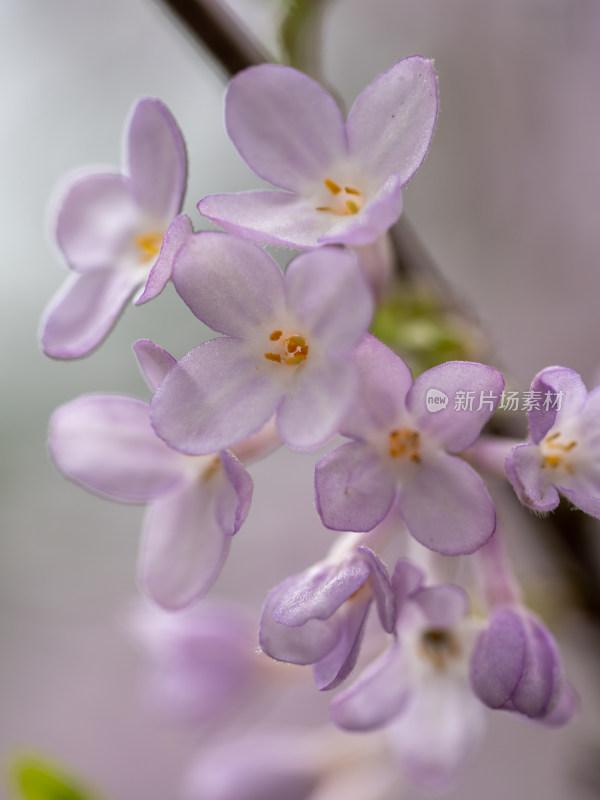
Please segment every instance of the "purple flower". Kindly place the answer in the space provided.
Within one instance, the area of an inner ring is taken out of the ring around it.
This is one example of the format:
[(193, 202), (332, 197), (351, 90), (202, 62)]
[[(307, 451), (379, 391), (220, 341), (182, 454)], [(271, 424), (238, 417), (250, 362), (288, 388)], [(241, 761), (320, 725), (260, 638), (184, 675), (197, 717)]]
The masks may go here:
[(396, 566), (392, 580), (399, 610), (397, 636), (388, 650), (371, 664), (355, 682), (332, 700), (331, 715), (334, 722), (345, 730), (366, 731), (386, 726), (390, 747), (404, 774), (414, 784), (427, 791), (440, 791), (452, 781), (481, 737), (483, 728), (483, 708), (472, 692), (468, 680), (469, 661), (474, 641), (474, 626), (470, 619), (465, 619), (468, 598), (459, 587), (450, 585), (422, 586), (423, 573), (408, 561), (400, 560)]
[[(251, 502), (252, 482), (246, 470), (231, 451), (193, 458), (170, 449), (155, 433), (150, 423), (148, 404), (134, 398), (117, 395), (85, 395), (59, 408), (52, 416), (49, 435), (49, 450), (55, 464), (66, 477), (98, 495), (117, 501), (148, 504), (139, 565), (139, 581), (149, 597), (163, 607), (172, 609), (182, 607), (203, 596), (218, 577), (228, 554), (232, 537), (244, 522)], [(136, 351), (142, 369), (153, 389), (175, 361), (169, 354), (148, 342), (136, 342)]]
[(89, 171), (72, 178), (65, 187), (56, 205), (54, 226), (57, 243), (67, 265), (73, 272), (46, 310), (40, 326), (41, 346), (48, 356), (65, 359), (82, 357), (97, 347), (112, 328), (128, 300), (141, 285), (146, 287), (136, 303), (145, 302), (160, 293), (170, 277), (173, 259), (180, 245), (192, 231), (189, 219), (184, 215), (176, 216), (181, 207), (186, 182), (187, 162), (184, 142), (174, 119), (164, 104), (153, 98), (142, 98), (133, 107), (125, 132), (123, 173), (112, 171)]
[(565, 725), (576, 711), (577, 701), (574, 692), (564, 678), (562, 663), (559, 650), (554, 639), (542, 623), (533, 615), (524, 609), (511, 606), (499, 606), (494, 611), (487, 627), (480, 635), (473, 654), (471, 669), (471, 681), (473, 689), (482, 702), (491, 708), (513, 711), (551, 726)]
[(301, 665), (314, 664), (314, 675), (317, 686), (321, 690), (334, 688), (348, 676), (356, 663), (365, 622), (371, 602), (375, 599), (382, 628), (388, 632), (393, 630), (395, 616), (392, 590), (385, 566), (372, 551), (365, 547), (360, 546), (350, 552), (335, 554), (305, 571), (287, 579), (272, 590), (266, 600), (262, 613), (259, 638), (262, 650), (275, 659)]
[(355, 100), (346, 123), (335, 101), (317, 82), (292, 68), (270, 64), (250, 68), (237, 75), (229, 85), (224, 109), (227, 132), (247, 164), (262, 178), (285, 191), (268, 190), (209, 196), (198, 203), (199, 212), (229, 230), (255, 242), (307, 249), (334, 242), (359, 247), (378, 240), (399, 217), (402, 209), (401, 189), (420, 167), (431, 141), (437, 114), (437, 84), (432, 62), (416, 55), (401, 61), (373, 81)]
[(182, 358), (161, 385), (152, 402), (152, 420), (159, 435), (174, 448), (191, 454), (215, 452), (248, 438), (275, 413), (279, 434), (286, 444), (300, 449), (319, 446), (337, 432), (342, 417), (353, 399), (356, 386), (356, 371), (349, 355), (366, 330), (372, 314), (372, 302), (364, 279), (352, 253), (334, 247), (300, 255), (289, 264), (284, 277), (276, 263), (260, 248), (220, 232), (203, 232), (190, 237), (176, 258), (173, 279), (178, 292), (196, 316), (223, 336), (200, 345)]
[(570, 369), (559, 367), (550, 367), (541, 371), (533, 380), (529, 397), (530, 409), (528, 413), (531, 442), (520, 444), (513, 448), (505, 462), (506, 473), (521, 502), (537, 511), (545, 512), (556, 508), (559, 502), (558, 490), (576, 506), (592, 516), (600, 518), (600, 387), (588, 393), (579, 375)]
[[(466, 554), (475, 551), (489, 539), (495, 529), (495, 509), (482, 479), (466, 462), (454, 456), (472, 445), (497, 404), (503, 385), (502, 375), (490, 367), (472, 362), (448, 362), (425, 372), (413, 383), (410, 370), (400, 358), (378, 340), (369, 335), (356, 348), (354, 360), (359, 373), (360, 388), (358, 398), (341, 427), (341, 433), (353, 440), (326, 455), (316, 465), (315, 484), (317, 506), (323, 523), (334, 530), (369, 531), (385, 518), (395, 503), (411, 534), (426, 547), (446, 555)], [(471, 392), (476, 401), (465, 409), (453, 402), (460, 392)], [(432, 398), (445, 398), (446, 405), (430, 410), (428, 404)]]
[(167, 612), (148, 604), (136, 608), (130, 627), (148, 654), (149, 667), (144, 684), (145, 696), (151, 706), (165, 719), (184, 724), (212, 724), (239, 710), (239, 705), (248, 699), (259, 683), (259, 660), (255, 651), (255, 627), (244, 608), (229, 604), (208, 602), (175, 613)]

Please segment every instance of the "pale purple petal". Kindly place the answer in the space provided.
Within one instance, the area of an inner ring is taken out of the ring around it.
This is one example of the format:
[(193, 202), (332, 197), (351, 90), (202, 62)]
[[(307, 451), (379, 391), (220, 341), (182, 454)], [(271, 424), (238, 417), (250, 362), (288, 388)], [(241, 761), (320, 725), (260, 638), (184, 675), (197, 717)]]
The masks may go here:
[(312, 198), (281, 191), (260, 190), (228, 194), (209, 195), (198, 203), (198, 209), (202, 215), (233, 233), (247, 240), (260, 244), (307, 249), (319, 247), (321, 237), (327, 234), (338, 219), (335, 215), (318, 211)]
[(398, 642), (397, 641), (377, 659), (371, 663), (354, 683), (335, 697), (331, 703), (330, 710), (332, 721), (341, 728), (353, 731), (366, 731), (380, 728), (401, 712), (411, 696), (412, 688), (409, 679), (402, 649)]
[(277, 413), (277, 429), (282, 440), (290, 447), (301, 450), (310, 449), (321, 446), (339, 431), (340, 425), (354, 398), (356, 389), (356, 376), (354, 366), (348, 361), (319, 361), (311, 364), (309, 355), (308, 361), (300, 367), (296, 379), (287, 390)]
[(464, 590), (458, 586), (446, 584), (441, 584), (421, 588), (413, 596), (413, 600), (424, 614), (428, 625), (437, 628), (451, 628), (466, 616), (468, 605), (468, 598)]
[(181, 133), (172, 115), (165, 105), (156, 98), (147, 97), (139, 100), (132, 110), (127, 129), (125, 148), (125, 165), (131, 177), (132, 190), (139, 206), (150, 215), (169, 222), (180, 210), (187, 179), (187, 158), (185, 144)]
[[(499, 372), (488, 366), (472, 362), (454, 361), (437, 366), (427, 371), (417, 378), (407, 397), (407, 408), (412, 412), (422, 428), (437, 438), (450, 452), (455, 453), (463, 451), (475, 442), (485, 424), (490, 418), (500, 398), (504, 385), (504, 380)], [(434, 412), (427, 409), (427, 394), (433, 390), (442, 391), (449, 399), (446, 407)], [(472, 392), (474, 400), (472, 410), (456, 409), (458, 392)]]
[(388, 741), (393, 754), (406, 778), (417, 787), (428, 793), (440, 793), (447, 789), (462, 769), (484, 734), (484, 709), (461, 678), (446, 677), (443, 673), (427, 680), (414, 695), (404, 712), (388, 728)]
[(538, 511), (549, 511), (557, 507), (560, 500), (557, 490), (554, 485), (549, 482), (549, 474), (547, 470), (542, 468), (542, 455), (537, 444), (519, 444), (510, 451), (505, 463), (506, 475), (521, 502)]
[(367, 438), (372, 431), (391, 429), (395, 424), (399, 415), (404, 408), (404, 400), (413, 382), (410, 370), (401, 358), (374, 336), (366, 334), (354, 351), (353, 360), (358, 372), (359, 380), (359, 391), (357, 401), (354, 405), (351, 412), (344, 421), (341, 431), (343, 435), (353, 438)]
[(552, 636), (544, 626), (528, 614), (524, 620), (526, 643), (526, 655), (523, 673), (507, 707), (512, 708), (532, 718), (545, 717), (557, 701), (562, 689), (563, 680), (562, 667), (559, 650)]
[(397, 560), (392, 576), (391, 581), (393, 590), (396, 600), (398, 615), (399, 617), (402, 612), (406, 603), (422, 585), (425, 579), (425, 574), (419, 567), (407, 559), (402, 558)]
[(281, 599), (296, 586), (297, 575), (281, 583), (269, 593), (262, 611), (259, 634), (259, 640), (262, 650), (271, 657), (277, 660), (302, 665), (313, 664), (330, 652), (340, 637), (340, 620), (337, 615), (325, 620), (310, 619), (304, 625), (293, 627), (280, 624), (273, 619), (273, 609), (280, 604)]
[(258, 369), (241, 341), (229, 338), (220, 338), (204, 343), (190, 352), (170, 371), (157, 391), (151, 405), (152, 422), (158, 434), (174, 448), (190, 454), (205, 454), (217, 452), (244, 440), (261, 428), (273, 414), (282, 394), (281, 388), (269, 377), (268, 371)]
[(300, 322), (308, 326), (311, 336), (315, 337), (327, 356), (332, 357), (347, 353), (357, 345), (367, 329), (373, 313), (373, 305), (368, 286), (353, 253), (338, 248), (328, 247), (300, 255), (288, 265), (285, 275), (285, 290), (288, 307), (294, 311)]
[(351, 247), (367, 245), (376, 241), (398, 220), (402, 211), (402, 204), (401, 181), (397, 176), (390, 176), (383, 184), (374, 195), (368, 198), (358, 213), (344, 216), (329, 215), (332, 223), (330, 231), (319, 237), (319, 244), (328, 244), (341, 243)]
[(347, 150), (343, 116), (333, 98), (316, 82), (305, 74), (286, 66), (268, 64), (249, 68), (237, 74), (229, 84), (225, 101), (225, 119), (227, 131), (243, 159), (258, 175), (276, 186), (291, 190), (302, 190), (308, 181), (323, 180), (327, 175), (323, 173), (332, 163), (345, 155)]
[(180, 489), (154, 502), (147, 512), (144, 536), (140, 552), (139, 581), (141, 588), (155, 602), (165, 609), (177, 609), (188, 605), (204, 596), (218, 577), (226, 560), (232, 538), (223, 532), (215, 516), (214, 495), (219, 486), (212, 485), (220, 480), (215, 476), (204, 484), (197, 481), (188, 483)]
[(526, 659), (526, 634), (520, 615), (509, 607), (497, 609), (492, 616), (489, 626), (480, 634), (472, 656), (470, 677), (473, 690), (482, 702), (494, 709), (503, 708), (512, 696), (524, 672)]
[(303, 625), (311, 618), (323, 620), (329, 619), (340, 607), (348, 599), (366, 583), (372, 573), (372, 565), (368, 559), (355, 557), (337, 564), (322, 563), (286, 580), (278, 589), (277, 597), (271, 600), (271, 615), (278, 624), (294, 627)]
[[(582, 476), (581, 478), (571, 480), (571, 484), (574, 488), (559, 487), (562, 494), (575, 506), (586, 513), (596, 518), (600, 519), (600, 482), (596, 479), (593, 486), (594, 494), (589, 493), (591, 481), (590, 476)], [(585, 488), (586, 492), (580, 489)]]
[[(540, 393), (539, 409), (532, 408), (528, 413), (530, 433), (533, 442), (537, 444), (543, 439), (550, 429), (562, 421), (578, 414), (584, 406), (587, 396), (587, 390), (580, 376), (571, 369), (556, 366), (547, 368), (538, 373), (532, 381), (531, 391)], [(562, 393), (560, 400), (560, 411), (552, 407), (555, 397), (558, 393)], [(551, 394), (548, 410), (543, 409), (547, 391)]]
[(278, 266), (268, 254), (256, 246), (222, 232), (204, 231), (189, 237), (177, 255), (173, 271), (173, 280), (178, 293), (196, 316), (215, 331), (236, 337), (243, 337), (251, 333), (268, 318), (281, 311), (284, 306), (283, 276)]
[(396, 486), (377, 455), (369, 445), (361, 442), (350, 442), (324, 456), (317, 464), (315, 470), (315, 489), (317, 509), (323, 523), (326, 527), (336, 530), (369, 531), (385, 518), (393, 503), (396, 493)]
[(166, 446), (155, 434), (150, 424), (148, 404), (133, 398), (116, 395), (86, 395), (60, 407), (51, 417), (48, 445), (54, 463), (66, 477), (93, 492), (115, 500), (138, 503), (145, 503), (173, 490), (182, 480), (182, 457)]
[(157, 296), (164, 288), (171, 277), (175, 256), (183, 244), (193, 233), (191, 222), (185, 213), (175, 218), (165, 233), (157, 260), (151, 270), (143, 292), (136, 301), (136, 305), (140, 305)]
[(423, 545), (445, 555), (464, 555), (476, 551), (491, 537), (495, 529), (496, 519), (494, 505), (480, 476), (467, 464), (459, 458), (440, 453), (434, 459), (424, 460), (406, 473), (400, 485), (398, 507), (411, 534)]
[(316, 686), (320, 691), (330, 690), (336, 687), (347, 678), (355, 666), (358, 656), (366, 619), (372, 599), (367, 594), (359, 596), (345, 604), (340, 614), (340, 636), (334, 647), (321, 659), (314, 664), (313, 671)]
[(579, 700), (577, 695), (572, 686), (564, 681), (561, 691), (555, 704), (548, 714), (536, 721), (548, 727), (561, 727), (567, 724), (579, 710)]
[(142, 339), (137, 341), (133, 344), (133, 349), (140, 369), (149, 387), (152, 391), (156, 390), (166, 375), (177, 363), (175, 358), (165, 350), (149, 340)]
[(231, 451), (226, 450), (221, 453), (221, 462), (226, 475), (226, 480), (220, 485), (215, 498), (215, 510), (216, 518), (222, 531), (228, 535), (235, 535), (245, 520), (250, 508), (253, 492), (253, 482), (247, 470)]
[(378, 556), (368, 548), (362, 545), (357, 547), (357, 553), (360, 553), (371, 567), (370, 586), (374, 596), (380, 621), (384, 630), (388, 633), (392, 633), (395, 627), (396, 617), (396, 603), (391, 581), (386, 568), (384, 564)]
[(391, 174), (398, 175), (402, 184), (406, 183), (421, 165), (430, 144), (437, 116), (437, 82), (432, 62), (419, 56), (413, 56), (399, 62), (386, 72), (378, 76), (356, 99), (348, 116), (347, 130), (350, 152), (358, 157), (370, 174), (381, 179)]
[(79, 273), (114, 266), (124, 248), (131, 242), (141, 221), (141, 214), (133, 197), (129, 180), (121, 174), (105, 171), (76, 176), (63, 192), (57, 202), (56, 223), (56, 235), (58, 245), (70, 267)]
[(140, 271), (132, 270), (99, 269), (79, 275), (70, 275), (48, 306), (40, 324), (40, 343), (45, 354), (54, 358), (67, 359), (83, 357), (99, 346), (115, 324), (127, 303), (139, 285), (143, 282), (144, 276)]

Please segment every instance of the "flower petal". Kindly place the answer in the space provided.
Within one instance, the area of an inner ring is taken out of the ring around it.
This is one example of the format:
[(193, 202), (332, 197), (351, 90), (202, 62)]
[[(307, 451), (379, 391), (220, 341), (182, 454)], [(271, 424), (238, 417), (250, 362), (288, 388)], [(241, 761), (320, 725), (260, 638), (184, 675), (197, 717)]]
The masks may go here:
[(402, 184), (406, 183), (420, 166), (430, 145), (437, 116), (437, 82), (432, 62), (419, 56), (413, 56), (399, 62), (386, 72), (380, 75), (356, 98), (347, 120), (347, 132), (350, 152), (357, 155), (370, 174), (382, 180), (392, 174), (398, 175)]
[(244, 160), (261, 177), (275, 185), (289, 190), (300, 191), (310, 182), (327, 178), (326, 170), (333, 162), (346, 154), (347, 150), (343, 116), (333, 98), (316, 82), (305, 74), (286, 66), (267, 64), (247, 69), (237, 74), (230, 83), (225, 97), (225, 119), (227, 132)]
[(173, 280), (178, 293), (196, 316), (215, 331), (236, 337), (245, 337), (284, 307), (283, 276), (280, 269), (270, 256), (258, 247), (222, 232), (204, 231), (189, 237), (177, 255), (173, 270)]
[(383, 629), (388, 633), (392, 633), (395, 627), (396, 617), (396, 604), (391, 582), (386, 566), (380, 558), (366, 546), (360, 545), (356, 549), (371, 567), (370, 584), (376, 603), (378, 615)]
[(425, 575), (422, 569), (407, 559), (401, 558), (397, 560), (391, 580), (396, 602), (399, 617), (403, 610), (407, 600), (411, 599), (415, 593), (422, 585), (425, 579)]
[(347, 678), (355, 666), (358, 656), (366, 619), (372, 599), (367, 595), (360, 595), (352, 601), (346, 603), (340, 613), (340, 636), (334, 647), (320, 660), (316, 662), (313, 668), (313, 674), (317, 688), (321, 691), (330, 690), (336, 687)]
[(152, 600), (167, 609), (176, 609), (184, 607), (204, 596), (218, 577), (226, 560), (232, 538), (222, 531), (215, 516), (214, 497), (218, 487), (219, 478), (215, 475), (208, 483), (190, 482), (178, 490), (154, 502), (147, 512), (144, 536), (140, 552), (139, 575), (140, 586)]
[(70, 275), (48, 306), (40, 323), (40, 343), (45, 354), (54, 358), (67, 359), (84, 357), (99, 346), (115, 324), (128, 301), (144, 278), (144, 273), (137, 270), (98, 269), (79, 275)]
[(217, 520), (222, 531), (228, 535), (235, 535), (245, 520), (250, 508), (253, 491), (253, 482), (247, 470), (231, 451), (223, 451), (221, 455), (221, 461), (226, 475), (226, 479), (219, 488), (217, 493), (215, 511)]
[(571, 685), (564, 681), (562, 690), (554, 706), (548, 714), (537, 721), (547, 727), (561, 727), (569, 722), (577, 712), (579, 708), (579, 701), (576, 693)]
[(151, 270), (142, 294), (134, 303), (140, 305), (157, 296), (164, 288), (171, 277), (175, 257), (181, 247), (193, 232), (191, 221), (184, 213), (175, 218), (165, 233), (157, 260)]
[(168, 374), (156, 392), (151, 405), (151, 418), (157, 434), (175, 448), (189, 454), (205, 454), (218, 452), (246, 439), (261, 428), (273, 414), (281, 396), (281, 389), (269, 376), (269, 372), (258, 369), (241, 341), (226, 337), (208, 341), (185, 355)]
[(317, 464), (315, 470), (315, 489), (317, 509), (322, 521), (325, 526), (334, 530), (353, 531), (370, 531), (385, 518), (392, 505), (396, 492), (396, 487), (378, 456), (369, 445), (361, 442), (350, 442), (324, 456)]
[(187, 176), (187, 158), (184, 140), (175, 120), (166, 106), (158, 99), (147, 97), (139, 99), (132, 109), (128, 124), (125, 145), (125, 164), (131, 179), (133, 193), (139, 206), (149, 214), (168, 222), (178, 213), (183, 199)]
[(440, 453), (432, 460), (424, 461), (406, 474), (401, 483), (398, 504), (400, 511), (411, 534), (423, 545), (445, 555), (467, 555), (479, 549), (494, 533), (496, 521), (494, 505), (480, 476), (467, 464), (459, 458)]
[(401, 179), (396, 176), (389, 176), (375, 194), (368, 199), (358, 213), (341, 217), (329, 214), (332, 224), (330, 230), (319, 238), (319, 244), (327, 244), (340, 243), (351, 247), (368, 245), (378, 240), (400, 217), (402, 209)]
[[(536, 375), (532, 382), (531, 391), (540, 393), (540, 409), (532, 408), (528, 413), (529, 427), (532, 440), (537, 444), (544, 438), (551, 428), (563, 421), (578, 414), (584, 406), (587, 396), (587, 390), (580, 376), (571, 369), (556, 366), (547, 368)], [(555, 396), (560, 393), (560, 409), (556, 409), (551, 406)], [(551, 395), (548, 409), (544, 410), (544, 404), (548, 391)]]
[(138, 340), (133, 345), (133, 349), (140, 369), (149, 387), (152, 391), (156, 390), (166, 375), (177, 363), (174, 357), (165, 350), (149, 340)]
[(277, 429), (281, 438), (289, 447), (301, 450), (310, 449), (321, 446), (339, 431), (339, 427), (354, 398), (356, 386), (356, 377), (354, 366), (348, 361), (335, 361), (334, 360), (302, 365), (303, 372), (297, 376), (297, 380), (290, 385), (277, 412)]
[(413, 382), (410, 370), (401, 358), (374, 336), (366, 334), (354, 351), (353, 358), (359, 377), (359, 391), (357, 400), (344, 422), (341, 431), (343, 435), (353, 438), (367, 438), (373, 432), (382, 430), (386, 431), (393, 427), (404, 407), (405, 398)]
[[(407, 397), (407, 407), (415, 416), (422, 428), (432, 434), (452, 453), (461, 452), (475, 442), (485, 424), (493, 414), (504, 386), (504, 381), (500, 373), (491, 367), (473, 362), (453, 361), (435, 367), (427, 371), (417, 378)], [(443, 409), (432, 411), (428, 409), (427, 398), (433, 390), (444, 393), (448, 398), (448, 403)], [(460, 401), (461, 393), (471, 392), (473, 400), (472, 408), (464, 408)]]
[(549, 483), (547, 470), (542, 469), (542, 457), (538, 445), (525, 443), (513, 448), (506, 459), (505, 466), (506, 475), (521, 502), (527, 506), (541, 512), (549, 511), (557, 507), (560, 500), (557, 490), (553, 484)]
[(351, 252), (332, 247), (326, 247), (297, 256), (287, 267), (284, 280), (288, 308), (293, 309), (300, 322), (307, 325), (327, 356), (331, 357), (346, 354), (356, 346), (366, 331), (373, 313), (373, 304), (367, 284), (355, 257)]
[(313, 199), (282, 191), (260, 190), (228, 194), (220, 194), (207, 196), (198, 203), (198, 209), (203, 216), (220, 225), (230, 232), (247, 240), (260, 244), (309, 249), (318, 247), (322, 236), (326, 235), (337, 221), (337, 217), (317, 210)]
[(411, 695), (411, 688), (404, 657), (400, 644), (395, 641), (392, 646), (368, 666), (357, 680), (349, 687), (336, 696), (331, 703), (330, 710), (332, 721), (341, 728), (353, 731), (368, 731), (382, 727), (402, 711)]
[(421, 588), (414, 594), (412, 598), (424, 614), (428, 624), (436, 628), (448, 628), (452, 627), (465, 617), (468, 607), (468, 598), (466, 593), (461, 587), (447, 584), (440, 584)]
[(66, 186), (57, 202), (56, 223), (57, 243), (69, 266), (77, 272), (83, 272), (116, 266), (121, 253), (132, 242), (136, 231), (142, 221), (140, 211), (133, 197), (131, 185), (128, 178), (118, 173), (103, 171), (76, 175)]
[(166, 446), (155, 434), (150, 424), (148, 404), (133, 398), (116, 395), (84, 395), (54, 411), (50, 422), (48, 446), (54, 463), (66, 477), (93, 492), (114, 500), (138, 503), (145, 503), (173, 490), (182, 480), (182, 457)]

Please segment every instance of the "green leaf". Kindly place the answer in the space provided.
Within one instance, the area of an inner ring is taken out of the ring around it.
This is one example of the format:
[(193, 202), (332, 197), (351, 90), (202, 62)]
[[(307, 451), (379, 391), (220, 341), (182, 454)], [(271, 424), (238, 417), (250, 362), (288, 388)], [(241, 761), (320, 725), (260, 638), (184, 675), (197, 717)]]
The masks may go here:
[(13, 757), (9, 764), (9, 772), (11, 780), (12, 797), (16, 800), (98, 800), (98, 796), (80, 784), (79, 780), (66, 773), (63, 769), (52, 762), (37, 755), (22, 754)]

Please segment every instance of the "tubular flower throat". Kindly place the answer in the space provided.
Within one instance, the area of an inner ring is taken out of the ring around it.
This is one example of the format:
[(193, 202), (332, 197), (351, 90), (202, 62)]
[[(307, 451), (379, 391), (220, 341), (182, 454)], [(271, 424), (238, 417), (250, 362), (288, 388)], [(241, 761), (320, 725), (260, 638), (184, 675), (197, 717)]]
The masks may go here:
[(451, 632), (442, 628), (429, 628), (423, 632), (420, 638), (419, 647), (421, 655), (431, 662), (437, 671), (443, 671), (447, 666), (449, 660), (460, 656), (461, 650), (459, 642)]
[(574, 473), (574, 465), (568, 456), (578, 443), (575, 439), (567, 441), (558, 430), (544, 439), (541, 444), (542, 457), (541, 466), (543, 468), (560, 469), (570, 474)]
[(149, 230), (134, 237), (134, 243), (138, 250), (139, 259), (142, 263), (146, 263), (156, 258), (160, 251), (163, 239), (163, 233), (155, 230)]
[(266, 359), (275, 363), (291, 366), (297, 366), (303, 363), (308, 357), (309, 347), (305, 337), (297, 334), (286, 334), (281, 330), (274, 330), (269, 337), (271, 344), (272, 350), (264, 353)]
[(361, 209), (363, 202), (362, 194), (360, 190), (347, 186), (342, 187), (330, 179), (325, 179), (324, 184), (332, 195), (331, 204), (316, 207), (317, 211), (327, 212), (342, 216), (357, 214)]
[(421, 461), (419, 449), (420, 445), (420, 436), (419, 432), (409, 428), (394, 429), (389, 435), (388, 446), (389, 455), (393, 458), (407, 459), (416, 463)]

